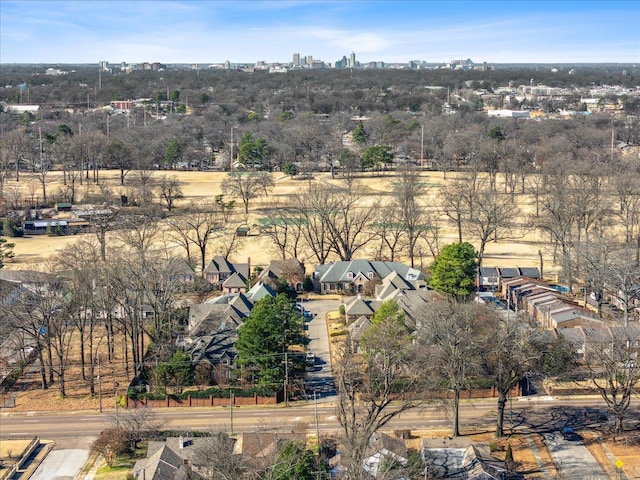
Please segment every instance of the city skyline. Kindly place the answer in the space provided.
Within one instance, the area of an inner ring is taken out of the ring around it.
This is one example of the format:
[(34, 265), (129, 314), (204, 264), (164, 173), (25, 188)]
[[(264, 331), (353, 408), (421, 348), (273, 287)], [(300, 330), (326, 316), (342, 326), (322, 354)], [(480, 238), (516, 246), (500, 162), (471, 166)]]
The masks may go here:
[(355, 51), (359, 63), (373, 62), (404, 63), (413, 60), (442, 64), (454, 59), (470, 58), (478, 63), (640, 63), (640, 1), (597, 2), (593, 1), (398, 1), (223, 1), (211, 0), (189, 1), (117, 1), (109, 2), (0, 0), (0, 63), (97, 63), (100, 59), (112, 62), (217, 63), (228, 61), (236, 63), (291, 63), (294, 52), (332, 64)]

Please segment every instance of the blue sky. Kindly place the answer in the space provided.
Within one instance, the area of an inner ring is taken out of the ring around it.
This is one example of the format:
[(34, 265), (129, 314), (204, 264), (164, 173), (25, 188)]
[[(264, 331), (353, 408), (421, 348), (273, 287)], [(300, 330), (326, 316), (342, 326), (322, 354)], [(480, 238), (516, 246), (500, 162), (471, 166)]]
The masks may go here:
[(97, 63), (100, 59), (111, 62), (218, 63), (228, 60), (235, 62), (290, 62), (294, 52), (332, 63), (354, 51), (358, 61), (406, 62), (410, 60), (440, 62), (461, 58), (470, 58), (477, 63), (596, 63), (611, 62), (640, 63), (640, 1), (566, 1), (558, 0), (536, 1), (425, 1), (313, 1), (309, 0), (235, 1), (199, 0), (131, 1), (109, 0), (0, 0), (0, 63)]

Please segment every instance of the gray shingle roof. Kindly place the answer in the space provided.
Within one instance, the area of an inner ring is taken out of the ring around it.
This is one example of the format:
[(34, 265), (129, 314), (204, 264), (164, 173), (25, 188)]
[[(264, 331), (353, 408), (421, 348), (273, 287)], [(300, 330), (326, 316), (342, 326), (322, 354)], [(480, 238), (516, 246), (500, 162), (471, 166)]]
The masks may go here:
[(236, 272), (234, 272), (230, 277), (225, 280), (221, 285), (225, 288), (241, 288), (246, 287), (246, 279)]
[[(400, 276), (408, 280), (414, 280), (423, 279), (424, 275), (420, 271), (398, 262), (371, 261), (360, 259), (349, 261), (341, 261), (316, 267), (316, 278), (322, 283), (349, 282), (360, 273), (369, 278), (369, 273), (373, 273), (374, 277), (383, 278), (396, 271)], [(350, 271), (354, 275), (350, 278), (348, 274)]]
[(365, 316), (361, 316), (348, 326), (348, 330), (350, 333), (351, 340), (359, 341), (362, 335), (372, 324), (369, 318)]

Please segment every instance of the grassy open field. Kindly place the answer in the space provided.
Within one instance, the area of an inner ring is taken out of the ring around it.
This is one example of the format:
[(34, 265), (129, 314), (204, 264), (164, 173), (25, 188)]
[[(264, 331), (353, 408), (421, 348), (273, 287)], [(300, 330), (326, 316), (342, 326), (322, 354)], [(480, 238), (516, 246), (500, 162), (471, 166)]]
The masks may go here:
[[(557, 267), (552, 264), (551, 253), (540, 235), (523, 221), (523, 230), (513, 232), (513, 238), (488, 243), (486, 249), (484, 266), (539, 266), (539, 250), (543, 254), (545, 275), (557, 273)], [(15, 257), (7, 262), (6, 268), (25, 269), (44, 261), (67, 246), (93, 234), (80, 234), (60, 237), (32, 236), (13, 239)], [(324, 188), (328, 185), (339, 185), (345, 183), (339, 177), (332, 179), (329, 173), (318, 173), (312, 181), (293, 179), (281, 173), (273, 173), (275, 188), (269, 196), (260, 198), (250, 203), (249, 224), (255, 223), (261, 215), (260, 211), (276, 201), (282, 201), (308, 188)], [(219, 172), (196, 172), (179, 171), (175, 172), (155, 172), (156, 178), (163, 174), (176, 175), (180, 181), (185, 198), (176, 202), (177, 208), (191, 201), (210, 199), (221, 192), (221, 183), (227, 174)], [(265, 265), (279, 256), (269, 237), (257, 235), (257, 228), (254, 233), (244, 240), (231, 259), (239, 262), (251, 258), (251, 265)], [(395, 176), (391, 171), (381, 176), (364, 175), (359, 180), (359, 189), (373, 200), (390, 201), (390, 192)], [(425, 204), (435, 211), (438, 203), (437, 195), (441, 188), (446, 188), (455, 175), (450, 173), (444, 179), (442, 172), (426, 172), (421, 173), (428, 188)], [(131, 174), (126, 178), (125, 186), (119, 186), (119, 171), (101, 171), (101, 184), (108, 185), (113, 194), (127, 194), (130, 188)], [(454, 226), (444, 217), (440, 217), (441, 235), (440, 246), (457, 241)], [(51, 197), (62, 185), (61, 172), (51, 172), (47, 178), (47, 190)], [(5, 191), (10, 191), (16, 184), (26, 196), (38, 186), (24, 177), (19, 184), (10, 180), (5, 186)], [(515, 195), (523, 213), (531, 210), (532, 201), (527, 195)], [(79, 196), (96, 189), (93, 184), (78, 186)], [(417, 261), (417, 266), (426, 267), (432, 262), (431, 256), (427, 255)], [(375, 249), (373, 245), (366, 250), (358, 253), (358, 258), (372, 256)], [(303, 255), (301, 259), (311, 268), (314, 263), (314, 259)], [(64, 212), (57, 214), (58, 218), (68, 218), (71, 214)], [(473, 238), (463, 238), (463, 240), (476, 244)], [(216, 253), (214, 245), (210, 254)]]

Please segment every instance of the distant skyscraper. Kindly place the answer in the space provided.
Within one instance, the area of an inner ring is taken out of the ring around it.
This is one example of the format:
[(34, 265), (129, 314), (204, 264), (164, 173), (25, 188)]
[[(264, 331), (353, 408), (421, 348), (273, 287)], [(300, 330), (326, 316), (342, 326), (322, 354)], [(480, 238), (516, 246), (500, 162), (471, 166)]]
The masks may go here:
[(356, 56), (354, 52), (352, 52), (349, 58), (349, 67), (351, 68), (355, 68), (356, 66)]
[(300, 66), (300, 54), (298, 53), (294, 53), (293, 56), (293, 66)]
[(313, 56), (309, 55), (307, 57), (306, 55), (306, 60), (305, 64), (307, 65), (311, 65), (313, 62)]

